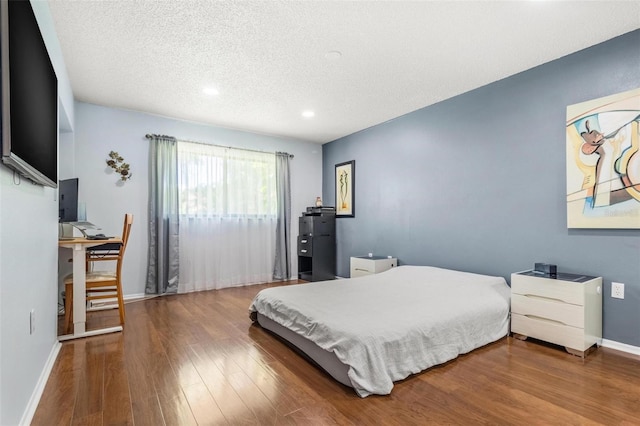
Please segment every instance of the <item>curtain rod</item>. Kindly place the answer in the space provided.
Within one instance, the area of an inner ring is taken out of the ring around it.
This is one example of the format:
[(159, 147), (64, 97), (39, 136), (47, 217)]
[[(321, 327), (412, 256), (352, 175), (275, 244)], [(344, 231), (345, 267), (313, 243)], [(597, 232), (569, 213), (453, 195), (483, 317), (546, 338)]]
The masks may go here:
[[(165, 135), (147, 134), (144, 136), (148, 139), (152, 139), (155, 136), (165, 137), (170, 138), (174, 138), (181, 141), (186, 142), (198, 144), (218, 147), (232, 149), (243, 150), (252, 152), (267, 153), (272, 154), (272, 152), (263, 151), (243, 148), (228, 146), (217, 145), (199, 141), (195, 141), (182, 139), (177, 139), (177, 138)], [(295, 157), (293, 156), (295, 155), (284, 152), (281, 153), (288, 155), (290, 159)], [(277, 154), (278, 152), (274, 153)]]

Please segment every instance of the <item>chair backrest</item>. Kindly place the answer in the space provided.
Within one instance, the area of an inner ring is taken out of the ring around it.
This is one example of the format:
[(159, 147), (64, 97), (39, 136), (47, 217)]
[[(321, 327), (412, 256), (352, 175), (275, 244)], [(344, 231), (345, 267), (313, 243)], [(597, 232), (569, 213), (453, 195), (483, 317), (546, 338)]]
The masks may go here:
[(122, 237), (122, 244), (116, 249), (109, 243), (105, 244), (103, 249), (99, 245), (87, 250), (87, 263), (99, 261), (117, 261), (117, 274), (119, 275), (121, 271), (122, 262), (129, 238), (133, 221), (133, 215), (129, 213), (125, 214)]
[(122, 267), (122, 263), (130, 234), (133, 221), (133, 215), (129, 213), (125, 214), (123, 229), (122, 240), (122, 244), (119, 251), (118, 255), (117, 264), (117, 273), (120, 277)]
[(120, 251), (121, 256), (123, 256), (125, 251), (130, 234), (133, 221), (133, 215), (129, 213), (125, 214), (123, 229), (122, 238), (122, 246)]

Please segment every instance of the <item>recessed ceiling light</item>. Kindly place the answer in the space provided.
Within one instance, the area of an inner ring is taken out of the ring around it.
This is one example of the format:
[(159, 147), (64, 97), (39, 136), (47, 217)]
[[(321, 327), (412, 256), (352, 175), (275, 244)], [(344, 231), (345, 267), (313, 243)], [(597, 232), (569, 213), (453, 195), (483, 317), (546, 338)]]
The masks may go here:
[(325, 58), (329, 60), (337, 60), (341, 58), (342, 54), (340, 51), (327, 51), (329, 52), (325, 53)]
[(219, 92), (216, 88), (212, 87), (206, 87), (203, 89), (203, 93), (207, 95), (214, 96), (219, 94)]
[(315, 116), (315, 115), (314, 111), (308, 110), (302, 112), (302, 116), (306, 118), (311, 118)]

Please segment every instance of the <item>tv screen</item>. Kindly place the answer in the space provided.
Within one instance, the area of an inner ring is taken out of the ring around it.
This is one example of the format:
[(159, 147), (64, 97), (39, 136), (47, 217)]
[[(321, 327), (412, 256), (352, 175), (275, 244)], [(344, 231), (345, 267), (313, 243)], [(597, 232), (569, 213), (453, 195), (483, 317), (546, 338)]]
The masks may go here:
[(57, 187), (58, 112), (57, 78), (51, 62), (35, 16), (30, 1), (25, 0), (0, 1), (0, 50), (2, 90), (2, 159), (4, 163), (26, 177), (39, 184), (53, 187)]
[(78, 221), (78, 178), (73, 178), (59, 181), (58, 191), (59, 193), (59, 222), (74, 222)]

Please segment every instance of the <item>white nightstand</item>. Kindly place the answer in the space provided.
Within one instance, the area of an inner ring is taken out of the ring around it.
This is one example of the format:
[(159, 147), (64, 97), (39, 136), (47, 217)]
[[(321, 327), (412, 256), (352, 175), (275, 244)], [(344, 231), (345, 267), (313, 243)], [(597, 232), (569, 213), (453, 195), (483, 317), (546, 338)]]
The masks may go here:
[(511, 330), (515, 338), (522, 340), (531, 337), (563, 346), (570, 353), (584, 357), (596, 344), (600, 346), (602, 339), (602, 278), (582, 275), (558, 273), (555, 277), (543, 275), (532, 271), (511, 274)]
[(374, 274), (385, 271), (393, 267), (397, 266), (397, 259), (378, 256), (374, 256), (370, 257), (366, 256), (362, 256), (358, 257), (350, 257), (350, 277), (353, 278), (366, 275)]

